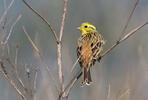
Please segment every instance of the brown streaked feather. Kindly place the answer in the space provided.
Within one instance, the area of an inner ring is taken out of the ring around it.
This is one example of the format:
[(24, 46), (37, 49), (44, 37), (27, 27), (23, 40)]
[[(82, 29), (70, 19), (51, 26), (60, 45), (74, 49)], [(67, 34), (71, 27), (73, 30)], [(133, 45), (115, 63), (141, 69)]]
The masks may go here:
[(85, 83), (89, 84), (91, 82), (92, 82), (90, 71), (90, 67), (95, 64), (96, 60), (100, 57), (102, 50), (103, 42), (102, 42), (103, 40), (100, 34), (97, 31), (89, 34), (85, 34), (81, 36), (78, 40), (77, 57), (78, 55), (80, 66), (81, 66), (83, 70), (82, 71), (82, 85), (87, 84)]
[[(90, 64), (92, 60), (92, 49), (90, 45), (90, 42), (87, 42), (82, 46), (81, 54), (82, 54), (82, 58), (81, 58), (82, 59), (82, 65), (83, 67), (87, 67), (87, 64), (88, 64), (88, 67), (89, 67)], [(88, 68), (87, 68), (88, 69)]]

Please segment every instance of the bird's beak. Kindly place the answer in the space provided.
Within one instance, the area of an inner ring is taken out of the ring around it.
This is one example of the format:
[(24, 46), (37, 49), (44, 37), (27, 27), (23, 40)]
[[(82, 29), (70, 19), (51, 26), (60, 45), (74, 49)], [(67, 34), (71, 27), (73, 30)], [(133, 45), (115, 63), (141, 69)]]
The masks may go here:
[(77, 29), (81, 30), (81, 27), (77, 27)]

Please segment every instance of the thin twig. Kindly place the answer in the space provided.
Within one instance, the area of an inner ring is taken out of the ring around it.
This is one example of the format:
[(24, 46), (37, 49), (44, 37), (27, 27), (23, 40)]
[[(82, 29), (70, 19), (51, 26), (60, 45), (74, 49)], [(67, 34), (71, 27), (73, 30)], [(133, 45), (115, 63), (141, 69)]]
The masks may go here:
[(23, 100), (27, 100), (26, 99), (25, 95), (21, 92), (13, 80), (10, 78), (5, 69), (5, 67), (2, 61), (0, 61), (1, 69), (2, 67), (2, 72), (4, 76), (15, 89), (20, 96), (21, 96)]
[(127, 36), (126, 34), (122, 39), (119, 39), (121, 40), (117, 42), (104, 52), (101, 56), (102, 58), (104, 56), (117, 46), (119, 44), (127, 39), (137, 31), (143, 27), (148, 24), (148, 22), (143, 23), (145, 24), (140, 25), (128, 33), (127, 32)]
[(20, 46), (16, 45), (16, 49), (15, 56), (15, 66), (17, 67), (18, 55), (18, 51), (19, 47)]
[(4, 57), (5, 55), (5, 50), (6, 52), (5, 47), (6, 49), (5, 45), (1, 45), (2, 49), (2, 52), (1, 57)]
[(80, 77), (82, 74), (81, 69), (79, 69), (79, 70), (73, 78), (68, 84), (65, 88), (63, 92), (61, 93), (61, 97), (67, 90), (67, 94), (64, 96), (68, 98), (69, 95), (71, 90)]
[(16, 65), (12, 64), (12, 63), (8, 57), (7, 59), (6, 59), (8, 63), (12, 66), (13, 69), (14, 67), (14, 73), (15, 71), (16, 78), (23, 88), (25, 93), (25, 86), (19, 75), (18, 70)]
[(39, 14), (39, 12), (38, 12), (25, 1), (27, 0), (22, 0), (26, 6), (30, 9), (38, 16), (46, 23), (52, 32), (55, 38), (57, 43), (59, 42), (58, 37), (55, 30), (51, 25), (44, 17)]
[(116, 100), (121, 100), (119, 99), (125, 96), (130, 94), (130, 89), (128, 89), (122, 92), (124, 93), (121, 94), (119, 94), (116, 96)]
[(37, 80), (38, 72), (38, 68), (34, 67), (35, 73), (33, 85), (34, 90), (36, 90), (37, 84)]
[(26, 30), (24, 26), (23, 25), (23, 29), (29, 41), (37, 53), (40, 53), (39, 49), (37, 47), (32, 40)]
[(61, 24), (60, 34), (59, 41), (63, 40), (62, 39), (64, 29), (65, 21), (67, 10), (67, 4), (68, 0), (64, 0), (64, 6), (62, 19)]
[(7, 48), (8, 52), (7, 50), (8, 55), (8, 59), (10, 56), (10, 48), (8, 43), (7, 46)]
[(10, 4), (9, 4), (8, 8), (6, 8), (1, 18), (0, 19), (0, 26), (2, 22), (5, 18), (8, 12), (8, 11), (12, 6), (14, 2), (14, 0), (11, 0)]
[(59, 39), (59, 43), (57, 45), (58, 61), (58, 65), (59, 75), (60, 84), (61, 88), (60, 86), (61, 90), (62, 93), (64, 90), (64, 86), (63, 77), (62, 66), (62, 62), (61, 64), (62, 60), (62, 56), (61, 51), (62, 47), (61, 42), (63, 34), (65, 22), (65, 19), (67, 11), (67, 4), (68, 0), (64, 0), (64, 6), (62, 18), (61, 25), (60, 34)]
[(32, 40), (26, 30), (24, 26), (23, 25), (23, 29), (29, 41), (39, 56), (39, 57), (41, 61), (44, 65), (50, 76), (53, 81), (55, 86), (58, 93), (60, 93), (59, 90), (56, 80), (53, 74), (45, 60), (41, 54), (41, 52), (40, 51)]
[[(79, 60), (81, 56), (79, 56), (73, 65), (70, 71), (70, 73), (72, 73), (75, 67)], [(69, 76), (69, 75), (68, 74), (68, 76)]]
[(66, 90), (67, 88), (67, 95), (66, 96), (68, 97), (70, 93), (70, 92), (74, 85), (78, 80), (79, 78), (82, 74), (81, 70), (81, 68), (75, 76), (77, 78), (73, 78), (73, 79), (69, 85), (69, 87), (65, 88), (65, 92)]
[(79, 56), (72, 66), (71, 70), (70, 70), (66, 76), (68, 77), (65, 77), (65, 80), (69, 80), (69, 79), (72, 74), (72, 73), (76, 66), (81, 56)]
[(137, 0), (135, 3), (133, 8), (129, 16), (124, 28), (123, 29), (120, 36), (118, 41), (120, 41), (120, 40), (124, 34), (128, 26), (131, 19), (136, 8), (140, 0)]
[(21, 19), (22, 15), (19, 15), (15, 21), (11, 26), (9, 33), (5, 40), (2, 44), (4, 45), (7, 44), (13, 30), (17, 22)]
[[(35, 72), (33, 83), (33, 89), (35, 92), (37, 88), (37, 81), (38, 73), (38, 69), (35, 65), (33, 68)], [(32, 95), (32, 100), (36, 100), (36, 92), (33, 94)]]
[(110, 84), (108, 84), (108, 87), (107, 96), (106, 100), (110, 100), (110, 90), (111, 92)]
[(18, 58), (18, 47), (19, 49), (18, 45), (16, 45), (16, 49), (15, 60), (15, 64), (13, 65), (10, 60), (9, 58), (9, 62), (8, 60), (9, 64), (11, 64), (11, 66), (14, 66), (14, 70), (15, 72), (16, 78), (22, 86), (24, 90), (25, 93), (25, 86), (19, 75), (17, 66)]

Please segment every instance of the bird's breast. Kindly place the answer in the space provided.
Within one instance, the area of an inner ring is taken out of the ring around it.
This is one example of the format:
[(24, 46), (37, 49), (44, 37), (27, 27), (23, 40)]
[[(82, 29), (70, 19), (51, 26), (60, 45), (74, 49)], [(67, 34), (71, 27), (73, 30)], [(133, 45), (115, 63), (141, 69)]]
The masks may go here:
[(87, 42), (83, 44), (81, 52), (82, 56), (82, 63), (84, 67), (89, 63), (92, 61), (92, 52), (91, 43), (89, 42)]

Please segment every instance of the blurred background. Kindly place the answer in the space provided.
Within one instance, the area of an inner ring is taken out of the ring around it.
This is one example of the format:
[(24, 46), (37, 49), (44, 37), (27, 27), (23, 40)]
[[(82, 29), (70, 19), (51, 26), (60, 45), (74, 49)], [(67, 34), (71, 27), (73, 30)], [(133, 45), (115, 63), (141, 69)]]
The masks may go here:
[[(110, 53), (103, 57), (100, 63), (96, 63), (92, 70), (92, 76), (93, 82), (90, 86), (80, 87), (81, 78), (75, 85), (70, 93), (69, 100), (136, 100), (148, 100), (148, 51), (148, 26), (145, 26), (135, 34), (127, 40), (120, 44), (114, 49)], [(35, 94), (36, 100), (56, 100), (58, 97), (54, 84), (48, 74), (48, 73), (36, 54), (32, 46), (28, 40), (22, 28), (24, 26), (32, 39), (40, 49), (42, 54), (46, 61), (48, 65), (54, 74), (58, 83), (59, 83), (57, 64), (57, 48), (56, 44), (55, 39), (53, 35), (46, 24), (27, 7), (25, 5), (21, 0), (15, 0), (6, 17), (4, 22), (0, 26), (0, 40), (3, 40), (4, 37), (8, 35), (11, 26), (21, 13), (22, 17), (16, 25), (8, 42), (10, 50), (11, 59), (13, 63), (16, 49), (16, 45), (19, 45), (18, 54), (18, 68), (20, 76), (23, 77), (26, 75), (23, 67), (25, 63), (31, 71), (33, 65), (38, 68), (37, 87), (33, 92)], [(89, 22), (96, 26), (98, 30), (103, 36), (106, 41), (104, 48), (104, 50), (111, 47), (118, 39), (123, 28), (128, 18), (129, 14), (133, 8), (136, 0), (68, 0), (68, 10), (67, 14), (62, 42), (62, 67), (66, 85), (70, 80), (68, 79), (66, 78), (73, 65), (77, 58), (76, 53), (77, 43), (77, 39), (81, 36), (80, 31), (76, 29), (81, 23), (85, 22)], [(54, 28), (59, 36), (60, 27), (61, 23), (61, 18), (63, 11), (63, 0), (27, 0), (27, 2), (43, 16), (45, 17)], [(127, 29), (126, 33), (147, 21), (148, 21), (148, 0), (141, 0), (135, 11), (131, 21)], [(1, 73), (0, 75), (0, 100), (21, 100), (21, 98), (15, 91), (15, 90), (4, 77)], [(8, 6), (12, 0), (0, 0), (0, 17), (2, 17), (6, 5)], [(27, 88), (31, 88), (32, 80), (34, 76), (33, 70), (30, 75), (30, 79), (23, 79), (24, 84)], [(71, 79), (75, 72), (79, 71), (79, 65), (78, 63), (72, 74), (70, 79)], [(12, 74), (11, 73), (10, 66), (7, 66), (8, 73)], [(5, 32), (3, 32), (3, 24), (5, 24)], [(0, 48), (0, 52), (2, 52), (2, 48)]]

